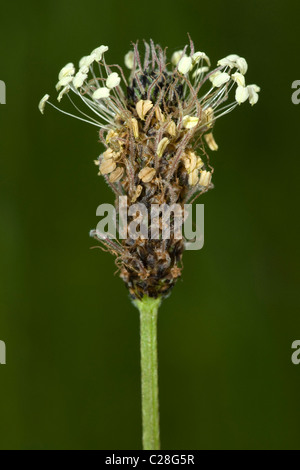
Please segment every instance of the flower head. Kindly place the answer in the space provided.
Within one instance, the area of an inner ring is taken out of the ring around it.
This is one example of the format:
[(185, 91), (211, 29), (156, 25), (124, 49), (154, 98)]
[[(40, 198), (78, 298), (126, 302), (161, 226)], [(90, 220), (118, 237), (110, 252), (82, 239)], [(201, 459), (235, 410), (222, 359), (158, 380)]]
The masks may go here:
[[(151, 41), (144, 44), (144, 53), (140, 52), (136, 43), (125, 56), (125, 65), (130, 76), (118, 65), (110, 65), (106, 60), (108, 47), (102, 45), (80, 60), (77, 73), (73, 63), (69, 63), (60, 71), (56, 88), (59, 92), (58, 101), (69, 99), (79, 114), (72, 115), (99, 128), (100, 139), (106, 149), (95, 162), (99, 167), (99, 174), (103, 176), (117, 195), (127, 194), (129, 204), (141, 201), (147, 205), (180, 203), (181, 207), (212, 187), (213, 168), (209, 164), (207, 148), (213, 151), (219, 149), (212, 132), (216, 120), (248, 100), (252, 106), (257, 102), (260, 90), (257, 85), (246, 85), (245, 77), (248, 67), (246, 60), (234, 53), (220, 60), (216, 68), (211, 69), (210, 58), (203, 52), (195, 51), (193, 42), (173, 54), (170, 61), (162, 48)], [(140, 297), (144, 294), (154, 297), (168, 293), (179, 276), (184, 241), (172, 238), (168, 244), (161, 240), (144, 240), (135, 241), (128, 239), (112, 248), (111, 242), (101, 240), (118, 256), (121, 275), (134, 297)], [(38, 106), (43, 114), (46, 103), (56, 108), (49, 100), (49, 95), (45, 95)]]

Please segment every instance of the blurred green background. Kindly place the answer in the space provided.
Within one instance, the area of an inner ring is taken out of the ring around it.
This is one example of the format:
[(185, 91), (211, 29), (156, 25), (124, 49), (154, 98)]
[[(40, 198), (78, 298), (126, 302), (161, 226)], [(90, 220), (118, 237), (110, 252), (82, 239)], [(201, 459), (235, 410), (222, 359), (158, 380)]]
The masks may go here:
[(7, 105), (0, 105), (0, 215), (1, 219), (0, 240), (1, 259), (0, 337), (7, 345), (7, 366), (0, 366), (0, 448), (6, 449), (141, 449), (139, 334), (138, 313), (131, 304), (122, 281), (115, 275), (114, 260), (109, 254), (90, 249), (94, 244), (87, 234), (97, 225), (96, 208), (100, 203), (114, 201), (110, 190), (98, 176), (93, 161), (101, 151), (94, 128), (49, 109), (43, 118), (37, 110), (39, 99), (47, 92), (55, 96), (54, 87), (59, 69), (69, 61), (75, 62), (100, 44), (108, 44), (110, 63), (122, 63), (132, 40), (153, 38), (172, 53), (187, 42), (186, 32), (190, 33), (198, 50), (204, 50), (214, 62), (233, 52), (246, 57), (249, 64), (247, 83), (258, 83), (262, 89), (259, 102), (253, 109), (247, 104), (217, 122), (214, 133), (220, 150), (212, 155), (215, 189), (198, 201), (205, 204), (205, 246), (202, 251), (185, 253), (183, 279), (162, 306), (159, 321), (159, 360), (162, 448), (167, 449), (277, 449), (300, 448), (300, 367), (291, 363), (291, 343), (300, 336), (297, 265), (298, 248), (299, 160), (300, 107), (291, 103), (291, 83), (300, 77), (297, 1), (268, 1), (230, 2), (174, 1), (128, 2), (121, 0), (84, 4), (76, 0), (44, 1), (1, 5), (0, 57), (0, 78), (7, 84)]

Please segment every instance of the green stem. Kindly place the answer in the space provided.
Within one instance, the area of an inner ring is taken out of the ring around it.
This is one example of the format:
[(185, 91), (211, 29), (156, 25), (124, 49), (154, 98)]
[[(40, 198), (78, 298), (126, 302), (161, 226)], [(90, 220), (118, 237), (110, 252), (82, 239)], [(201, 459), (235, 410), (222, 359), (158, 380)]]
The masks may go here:
[(142, 400), (143, 436), (143, 450), (160, 450), (159, 415), (158, 383), (157, 354), (157, 314), (160, 303), (160, 299), (154, 299), (145, 296), (142, 300), (134, 301), (140, 312), (140, 322), (141, 366)]

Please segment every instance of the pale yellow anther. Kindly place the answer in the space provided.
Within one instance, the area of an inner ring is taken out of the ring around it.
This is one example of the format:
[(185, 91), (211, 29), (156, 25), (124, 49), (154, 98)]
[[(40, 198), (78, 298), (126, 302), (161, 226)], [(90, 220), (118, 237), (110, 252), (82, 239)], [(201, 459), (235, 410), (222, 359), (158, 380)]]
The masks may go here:
[(208, 187), (211, 181), (211, 172), (203, 170), (200, 175), (199, 185), (206, 187)]
[(132, 118), (131, 120), (133, 132), (135, 139), (138, 139), (139, 135), (139, 133), (138, 122), (136, 118)]
[(103, 159), (107, 160), (112, 159), (116, 160), (118, 158), (120, 154), (115, 152), (110, 148), (108, 148), (103, 154)]
[(198, 157), (197, 160), (196, 168), (199, 169), (201, 169), (204, 165), (204, 163), (200, 157)]
[(197, 167), (197, 159), (198, 159), (197, 155), (192, 151), (190, 150), (183, 154), (182, 159), (185, 167), (188, 172), (188, 173), (192, 173)]
[(192, 76), (194, 78), (209, 71), (209, 67), (207, 66), (202, 66), (204, 67), (200, 67), (196, 69)]
[(154, 168), (146, 167), (139, 172), (138, 177), (145, 183), (147, 183), (151, 181), (154, 177), (156, 173), (156, 171)]
[(107, 98), (109, 97), (110, 92), (109, 88), (105, 87), (100, 87), (102, 88), (99, 88), (94, 92), (92, 96), (95, 100)]
[(159, 106), (156, 106), (155, 109), (155, 115), (157, 120), (161, 122), (165, 122), (165, 117), (162, 112)]
[(205, 110), (206, 121), (205, 125), (209, 128), (213, 126), (214, 115), (214, 112), (212, 107), (210, 107)]
[(80, 61), (79, 62), (79, 66), (80, 68), (84, 66), (90, 67), (90, 66), (96, 59), (97, 54), (93, 53), (90, 54), (90, 55), (82, 57)]
[(213, 82), (216, 78), (218, 76), (221, 74), (220, 70), (217, 70), (217, 71), (211, 74), (210, 74), (209, 78), (210, 82), (212, 82), (213, 84)]
[(113, 72), (108, 77), (106, 81), (106, 86), (108, 89), (112, 89), (119, 86), (121, 79), (118, 74), (119, 73)]
[(209, 67), (211, 64), (210, 65), (210, 61), (209, 57), (203, 52), (198, 52), (200, 51), (193, 53), (192, 59), (193, 65), (197, 64), (200, 60), (205, 60)]
[(218, 88), (222, 86), (230, 80), (230, 76), (228, 73), (224, 72), (223, 72), (219, 74), (218, 74), (213, 78), (212, 83), (213, 86)]
[(152, 101), (148, 100), (140, 100), (136, 105), (136, 109), (137, 113), (141, 120), (145, 120), (145, 117), (146, 115), (153, 106), (153, 105)]
[(249, 96), (249, 92), (248, 87), (240, 86), (238, 86), (236, 90), (235, 97), (236, 100), (238, 104), (241, 104), (247, 100)]
[(46, 103), (50, 97), (49, 94), (47, 94), (40, 100), (39, 105), (39, 109), (42, 114), (44, 114), (44, 110)]
[(119, 181), (122, 177), (124, 173), (124, 168), (122, 167), (118, 167), (110, 174), (109, 179), (109, 181), (112, 183)]
[(63, 87), (67, 86), (73, 80), (73, 76), (66, 76), (59, 80), (59, 81), (56, 85), (56, 90), (58, 91)]
[(177, 65), (181, 58), (183, 53), (183, 50), (177, 50), (179, 51), (175, 51), (172, 56), (171, 59), (172, 64), (175, 66)]
[(188, 57), (182, 57), (178, 64), (178, 70), (181, 74), (185, 75), (191, 70), (192, 66), (192, 58)]
[(239, 70), (241, 74), (245, 75), (248, 69), (248, 65), (246, 61), (243, 57), (239, 57), (236, 61), (236, 65)]
[(68, 85), (66, 86), (65, 86), (61, 92), (59, 94), (57, 98), (58, 102), (60, 102), (61, 101), (63, 96), (64, 96), (64, 94), (68, 93), (70, 89), (70, 86)]
[(73, 86), (77, 89), (81, 87), (88, 76), (88, 74), (86, 73), (78, 72), (74, 78), (72, 84), (73, 82)]
[(185, 155), (187, 154), (183, 154), (183, 156), (181, 158), (184, 164), (186, 170), (189, 170), (190, 166), (191, 163), (189, 158)]
[(157, 149), (157, 153), (158, 157), (162, 157), (163, 154), (167, 146), (170, 142), (168, 138), (166, 137), (164, 137), (158, 144)]
[(102, 46), (98, 47), (92, 51), (92, 53), (95, 57), (95, 60), (99, 62), (102, 58), (103, 54), (109, 49), (108, 46), (100, 45)]
[(210, 150), (214, 151), (218, 150), (218, 146), (215, 140), (212, 132), (207, 134), (204, 137), (208, 146), (210, 149)]
[(240, 74), (242, 73), (236, 72), (235, 73), (231, 75), (231, 78), (236, 82), (238, 86), (243, 86), (244, 88), (245, 84), (245, 79), (244, 75)]
[(232, 69), (233, 68), (236, 66), (235, 61), (231, 60), (227, 57), (224, 58), (219, 60), (217, 64), (217, 65), (229, 67)]
[(111, 129), (108, 133), (106, 137), (106, 142), (108, 143), (114, 138), (118, 137), (117, 131), (116, 133), (115, 131)]
[(113, 159), (109, 159), (103, 161), (100, 166), (100, 174), (104, 175), (107, 174), (111, 173), (115, 170), (116, 166), (116, 164), (114, 160)]
[(187, 154), (190, 161), (190, 171), (194, 171), (195, 167), (196, 169), (197, 161), (197, 155), (192, 151), (188, 151), (188, 153)]
[(249, 95), (249, 102), (252, 106), (257, 103), (258, 99), (259, 99), (259, 95), (258, 94), (261, 88), (254, 84), (247, 86), (248, 91)]
[(194, 186), (198, 183), (199, 177), (198, 171), (199, 170), (195, 169), (189, 174), (189, 185)]
[(58, 75), (59, 80), (67, 76), (73, 76), (75, 74), (75, 70), (74, 65), (73, 63), (68, 63), (67, 65), (63, 67), (59, 73), (59, 77)]
[(129, 51), (125, 56), (125, 59), (124, 59), (126, 67), (131, 70), (133, 69), (134, 65), (134, 53), (133, 51)]
[(188, 116), (184, 116), (183, 121), (183, 127), (187, 129), (191, 129), (195, 127), (198, 123), (199, 122), (199, 118), (197, 117), (186, 115)]
[(170, 121), (166, 128), (166, 132), (170, 135), (174, 137), (175, 135), (176, 137), (177, 130), (176, 125), (174, 121)]

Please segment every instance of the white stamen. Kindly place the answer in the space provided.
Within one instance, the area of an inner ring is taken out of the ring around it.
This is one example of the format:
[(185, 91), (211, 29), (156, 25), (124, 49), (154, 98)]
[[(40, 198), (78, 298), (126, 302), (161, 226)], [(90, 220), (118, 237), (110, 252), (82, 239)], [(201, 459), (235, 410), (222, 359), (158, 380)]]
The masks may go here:
[(213, 73), (209, 76), (209, 79), (212, 83), (216, 77), (222, 73), (220, 72), (222, 71), (218, 70), (217, 71)]
[(225, 72), (221, 72), (221, 73), (217, 75), (213, 78), (212, 83), (213, 87), (217, 87), (218, 88), (225, 84), (226, 83), (230, 80), (230, 76), (229, 74)]
[(178, 63), (182, 57), (183, 51), (184, 50), (179, 50), (174, 52), (171, 58), (171, 61), (174, 66), (177, 66)]
[(238, 85), (239, 86), (243, 86), (244, 88), (245, 84), (245, 79), (244, 75), (240, 74), (242, 73), (237, 72), (233, 74), (232, 73), (231, 77)]
[(78, 72), (74, 78), (73, 81), (73, 86), (77, 89), (81, 87), (88, 76), (88, 74), (84, 73)]
[(254, 84), (252, 85), (247, 86), (248, 94), (249, 92), (249, 102), (252, 106), (257, 103), (257, 102), (259, 98), (258, 91), (259, 93), (260, 89), (257, 85)]
[(109, 50), (108, 46), (101, 45), (101, 46), (93, 50), (92, 53), (93, 54), (95, 55), (95, 59), (97, 62), (101, 61), (103, 54)]
[(56, 85), (56, 89), (57, 91), (61, 88), (66, 86), (67, 85), (71, 82), (72, 82), (73, 78), (73, 76), (66, 76), (64, 77), (60, 80), (59, 81)]
[(59, 94), (57, 98), (58, 102), (60, 102), (64, 94), (68, 93), (70, 89), (70, 87), (68, 84), (67, 86), (63, 88), (63, 89)]
[(184, 116), (182, 121), (183, 123), (183, 127), (187, 129), (190, 129), (194, 127), (198, 124), (199, 120), (199, 118), (197, 117), (187, 115), (185, 116)]
[(81, 73), (82, 74), (88, 74), (89, 70), (89, 67), (88, 67), (84, 65), (85, 66), (80, 67), (79, 72), (78, 70), (77, 74)]
[(209, 57), (203, 52), (195, 52), (192, 57), (193, 64), (197, 64), (200, 60), (205, 60), (209, 67), (211, 65)]
[(235, 61), (233, 61), (229, 59), (227, 58), (229, 57), (226, 57), (218, 61), (217, 65), (224, 66), (229, 66), (232, 70), (232, 68), (236, 67)]
[(192, 77), (194, 78), (200, 75), (209, 71), (209, 67), (206, 66), (198, 68), (193, 74)]
[(67, 112), (55, 106), (55, 105), (48, 101), (49, 105), (50, 105), (57, 110), (62, 113), (71, 117), (75, 117), (74, 118), (93, 125), (101, 128), (105, 128), (105, 126), (98, 124), (100, 123), (95, 123), (91, 121), (84, 119), (80, 118), (80, 117)]
[(237, 68), (238, 68), (241, 73), (241, 74), (245, 75), (248, 69), (248, 65), (246, 61), (243, 57), (239, 57), (236, 61)]
[(49, 94), (45, 94), (43, 98), (40, 100), (39, 105), (40, 106), (38, 106), (41, 113), (44, 114), (44, 110), (46, 103), (49, 99), (50, 98)]
[(93, 53), (87, 56), (82, 57), (82, 58), (79, 63), (79, 66), (80, 68), (84, 66), (89, 67), (96, 59), (96, 54)]
[(191, 70), (192, 66), (192, 59), (189, 57), (184, 57), (179, 61), (178, 66), (178, 71), (184, 75), (188, 73)]
[(236, 62), (237, 60), (240, 56), (239, 56), (236, 54), (231, 54), (225, 57), (227, 58), (227, 59), (233, 62)]
[(108, 77), (106, 81), (106, 87), (110, 89), (114, 88), (118, 86), (119, 86), (121, 79), (118, 74), (119, 73), (113, 72)]
[(110, 90), (108, 88), (104, 87), (100, 88), (99, 88), (92, 94), (93, 99), (97, 100), (99, 99), (108, 98), (110, 93)]
[(235, 98), (238, 104), (240, 104), (244, 102), (248, 99), (249, 95), (249, 91), (248, 91), (247, 87), (242, 86), (238, 86), (236, 90)]
[[(258, 100), (259, 86), (253, 85), (245, 86), (245, 76), (248, 66), (246, 60), (234, 53), (218, 61), (218, 68), (209, 74), (209, 57), (203, 52), (196, 51), (188, 56), (187, 46), (182, 50), (174, 52), (171, 59), (174, 69), (168, 69), (168, 74), (174, 74), (174, 79), (178, 82), (178, 72), (185, 76), (194, 68), (192, 75), (193, 79), (192, 83), (182, 76), (179, 82), (184, 84), (180, 96), (166, 83), (166, 96), (153, 97), (153, 104), (151, 94), (138, 102), (143, 104), (141, 119), (147, 119), (147, 112), (150, 116), (150, 108), (154, 107), (158, 121), (157, 112), (160, 100), (176, 99), (182, 102), (184, 116), (178, 129), (173, 121), (175, 129), (173, 134), (166, 130), (172, 137), (178, 132), (191, 129), (196, 132), (206, 131), (213, 126), (216, 119), (228, 113), (249, 98), (250, 105), (254, 105)], [(75, 66), (71, 63), (66, 64), (59, 73), (59, 80), (55, 88), (60, 91), (57, 98), (60, 103), (65, 93), (81, 117), (75, 116), (58, 108), (49, 102), (49, 104), (63, 113), (92, 124), (104, 130), (116, 130), (116, 115), (129, 120), (132, 109), (121, 86), (121, 73), (111, 72), (112, 65), (107, 64), (103, 54), (108, 50), (108, 46), (101, 46), (93, 50), (91, 54), (82, 58), (79, 64), (79, 70), (75, 75)], [(167, 71), (163, 54), (159, 52), (159, 48), (154, 50), (146, 46), (146, 61), (150, 70), (154, 67), (154, 71), (158, 75), (153, 80), (153, 86), (159, 80), (158, 71), (163, 74)], [(130, 71), (129, 86), (137, 89), (142, 87), (137, 79), (137, 85), (133, 85), (133, 79), (139, 64), (138, 54), (132, 50), (125, 55), (125, 65)], [(89, 108), (91, 115), (85, 114), (71, 97), (73, 92), (77, 99)], [(43, 114), (45, 105), (50, 96), (45, 94), (39, 105), (39, 109)], [(160, 146), (169, 141), (161, 133), (157, 154), (161, 153)], [(235, 86), (235, 100), (229, 104), (225, 104)], [(202, 84), (211, 81), (211, 87), (202, 88)], [(144, 104), (152, 103), (147, 111)], [(202, 119), (202, 110), (206, 118)], [(137, 139), (140, 132), (135, 132)], [(231, 70), (235, 72), (231, 76)], [(135, 110), (139, 111), (139, 105)], [(165, 116), (168, 120), (167, 112)]]
[(133, 51), (129, 51), (125, 56), (125, 59), (124, 59), (126, 67), (131, 70), (133, 69), (134, 65), (134, 53)]
[(75, 68), (73, 63), (68, 63), (67, 65), (63, 67), (59, 73), (58, 78), (60, 80), (65, 77), (69, 76), (73, 76), (75, 73)]
[(211, 180), (211, 172), (207, 171), (203, 170), (205, 171), (202, 171), (200, 176), (199, 185), (206, 187), (210, 184)]

